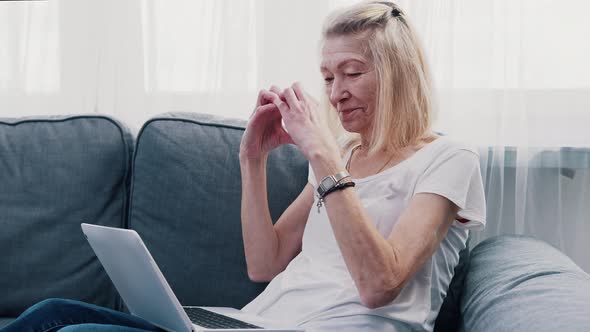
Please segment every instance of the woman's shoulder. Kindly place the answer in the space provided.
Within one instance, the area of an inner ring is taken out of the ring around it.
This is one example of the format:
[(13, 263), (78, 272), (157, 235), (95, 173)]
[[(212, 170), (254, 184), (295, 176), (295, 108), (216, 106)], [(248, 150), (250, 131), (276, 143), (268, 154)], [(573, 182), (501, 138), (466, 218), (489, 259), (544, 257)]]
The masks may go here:
[(480, 160), (479, 154), (477, 149), (469, 144), (446, 135), (439, 135), (419, 151), (420, 158), (416, 158), (415, 162), (421, 164), (424, 171), (435, 168), (441, 167), (444, 165), (455, 167), (479, 164)]
[(463, 141), (457, 139), (451, 136), (440, 135), (431, 143), (437, 143), (438, 149), (436, 149), (437, 154), (438, 154), (442, 157), (457, 154), (463, 153), (472, 154), (479, 157), (479, 153), (477, 148)]

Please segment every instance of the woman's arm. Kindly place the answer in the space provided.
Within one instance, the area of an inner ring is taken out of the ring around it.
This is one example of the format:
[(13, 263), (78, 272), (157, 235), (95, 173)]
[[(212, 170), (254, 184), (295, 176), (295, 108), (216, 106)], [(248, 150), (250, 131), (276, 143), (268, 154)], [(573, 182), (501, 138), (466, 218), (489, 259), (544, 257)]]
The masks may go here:
[(300, 252), (303, 233), (309, 212), (313, 203), (313, 187), (308, 183), (301, 193), (285, 211), (273, 227), (268, 205), (266, 178), (266, 157), (254, 160), (240, 157), (240, 163), (242, 175), (242, 194), (241, 213), (242, 231), (249, 278), (254, 281), (269, 281), (282, 271), (295, 256)]
[[(281, 116), (279, 111), (271, 101), (275, 94), (262, 89), (259, 94), (255, 110), (252, 115), (244, 133), (240, 146), (240, 164), (242, 183), (241, 219), (245, 253), (249, 278), (254, 281), (269, 281), (275, 276), (282, 271), (301, 249), (302, 237), (309, 211), (313, 202), (313, 191), (312, 186), (308, 184), (294, 202), (290, 205), (273, 226), (268, 206), (266, 175), (266, 165), (269, 152), (284, 144), (292, 143), (291, 138), (281, 125)], [(275, 93), (281, 93), (276, 86), (270, 89)]]
[(458, 208), (446, 198), (435, 194), (421, 193), (414, 196), (406, 210), (401, 215), (387, 239), (380, 235), (362, 206), (354, 190), (345, 189), (331, 194), (325, 198), (325, 204), (332, 228), (349, 271), (354, 280), (363, 304), (370, 308), (380, 307), (393, 301), (406, 283), (428, 258), (432, 256), (447, 233), (456, 215)]
[[(325, 204), (332, 228), (346, 264), (359, 292), (363, 304), (370, 308), (375, 308), (389, 303), (395, 299), (405, 284), (427, 259), (431, 257), (448, 231), (458, 211), (458, 207), (442, 196), (424, 193), (415, 195), (408, 207), (402, 214), (387, 239), (380, 235), (362, 205), (353, 187), (330, 193), (325, 199)], [(336, 143), (326, 134), (327, 130), (321, 125), (314, 114), (314, 106), (297, 83), (283, 92), (284, 99), (278, 95), (270, 96), (280, 112), (291, 137), (309, 161), (317, 180), (322, 179), (326, 176), (336, 174), (344, 169)]]

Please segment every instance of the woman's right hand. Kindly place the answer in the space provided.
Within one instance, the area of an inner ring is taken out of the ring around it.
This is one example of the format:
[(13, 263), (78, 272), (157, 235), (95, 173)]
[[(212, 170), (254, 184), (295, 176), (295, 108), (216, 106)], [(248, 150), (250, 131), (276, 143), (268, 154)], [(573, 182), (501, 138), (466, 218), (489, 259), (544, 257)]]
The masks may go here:
[(259, 93), (255, 109), (249, 120), (242, 138), (240, 146), (240, 156), (249, 159), (255, 159), (264, 157), (272, 150), (284, 144), (293, 144), (293, 141), (282, 125), (282, 117), (276, 105), (272, 103), (273, 98), (280, 94), (280, 90), (273, 86), (270, 91), (262, 89)]

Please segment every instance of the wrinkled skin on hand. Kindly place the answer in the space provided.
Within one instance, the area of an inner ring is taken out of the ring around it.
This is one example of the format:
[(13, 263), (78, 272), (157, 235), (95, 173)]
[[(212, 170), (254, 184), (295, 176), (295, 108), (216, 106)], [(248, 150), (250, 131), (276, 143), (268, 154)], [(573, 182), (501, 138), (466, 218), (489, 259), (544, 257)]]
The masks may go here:
[(251, 116), (241, 141), (240, 152), (245, 158), (260, 158), (265, 156), (272, 150), (284, 144), (292, 144), (294, 143), (289, 135), (282, 126), (282, 116), (275, 104), (271, 101), (280, 94), (279, 88), (273, 87), (269, 90), (260, 90), (255, 109)]

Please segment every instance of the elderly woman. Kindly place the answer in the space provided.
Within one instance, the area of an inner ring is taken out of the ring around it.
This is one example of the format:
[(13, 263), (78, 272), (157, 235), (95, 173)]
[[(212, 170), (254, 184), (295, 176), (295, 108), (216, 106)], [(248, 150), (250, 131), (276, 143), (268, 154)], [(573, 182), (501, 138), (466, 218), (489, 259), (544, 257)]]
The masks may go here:
[[(465, 247), (469, 229), (485, 225), (485, 203), (477, 153), (468, 147), (436, 134), (431, 131), (432, 107), (431, 82), (423, 52), (405, 14), (393, 2), (362, 2), (328, 17), (323, 33), (321, 72), (325, 81), (326, 109), (321, 113), (317, 103), (296, 83), (284, 90), (275, 87), (260, 92), (255, 111), (251, 117), (241, 142), (240, 157), (243, 184), (242, 209), (243, 238), (249, 277), (256, 281), (271, 281), (266, 290), (245, 307), (244, 311), (292, 323), (309, 331), (431, 331), (459, 258), (459, 252)], [(66, 321), (69, 317), (86, 315), (94, 325), (70, 325), (63, 330), (156, 331), (160, 329), (139, 318), (77, 302), (53, 302), (30, 309), (2, 331), (24, 331), (26, 326), (49, 326), (47, 322)], [(268, 208), (265, 171), (268, 152), (283, 144), (296, 144), (309, 162), (309, 183), (273, 226)], [(64, 327), (65, 323), (48, 329), (53, 332)]]
[[(471, 149), (432, 132), (431, 83), (423, 53), (406, 17), (396, 5), (388, 2), (367, 2), (334, 14), (328, 19), (324, 29), (321, 70), (329, 103), (328, 116), (337, 114), (338, 120), (324, 125), (316, 104), (297, 83), (282, 91), (276, 87), (260, 92), (257, 106), (244, 135), (240, 152), (243, 186), (242, 221), (248, 272), (251, 279), (271, 282), (265, 291), (243, 309), (261, 315), (291, 321), (312, 331), (388, 331), (431, 330), (458, 261), (459, 251), (465, 247), (469, 227), (483, 226), (485, 222), (485, 203), (477, 153)], [(309, 184), (273, 226), (266, 201), (265, 162), (269, 151), (286, 142), (296, 144), (309, 161)]]

